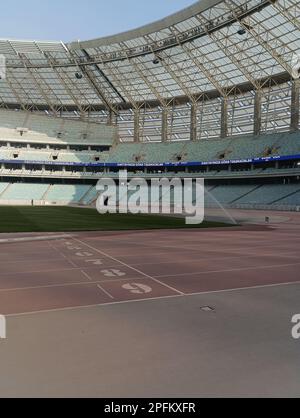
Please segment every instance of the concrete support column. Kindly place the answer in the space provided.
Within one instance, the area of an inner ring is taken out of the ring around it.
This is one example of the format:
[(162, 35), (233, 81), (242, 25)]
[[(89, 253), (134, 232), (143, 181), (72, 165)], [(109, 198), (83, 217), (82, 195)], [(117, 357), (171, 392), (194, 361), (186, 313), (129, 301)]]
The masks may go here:
[(221, 111), (221, 132), (220, 134), (221, 138), (225, 138), (228, 137), (228, 99), (225, 97), (222, 98)]
[(162, 142), (167, 142), (168, 140), (168, 111), (167, 107), (164, 107), (162, 110)]
[(114, 112), (111, 110), (109, 110), (107, 117), (107, 121), (108, 125), (117, 125), (118, 114)]
[(140, 114), (139, 109), (134, 109), (134, 142), (136, 143), (140, 142)]
[(197, 106), (194, 102), (191, 106), (191, 112), (190, 131), (190, 140), (192, 141), (196, 141), (197, 139)]
[(262, 102), (261, 92), (260, 90), (256, 90), (255, 94), (254, 105), (254, 134), (255, 136), (260, 135), (261, 131), (262, 113), (262, 109), (261, 100)]
[(296, 80), (293, 80), (292, 84), (291, 105), (291, 131), (296, 131), (299, 129), (300, 115), (299, 117), (300, 105), (300, 79)]

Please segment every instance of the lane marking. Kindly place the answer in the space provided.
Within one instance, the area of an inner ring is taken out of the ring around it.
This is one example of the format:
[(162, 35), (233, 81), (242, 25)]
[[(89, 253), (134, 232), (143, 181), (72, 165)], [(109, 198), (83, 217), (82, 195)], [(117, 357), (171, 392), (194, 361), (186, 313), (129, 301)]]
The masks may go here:
[(105, 290), (102, 286), (98, 284), (97, 287), (99, 289), (112, 299), (115, 299), (109, 292)]
[[(88, 281), (80, 282), (71, 282), (55, 284), (44, 285), (34, 286), (30, 286), (15, 288), (0, 289), (0, 293), (11, 292), (19, 291), (34, 290), (49, 288), (61, 287), (82, 286), (80, 285), (85, 286), (89, 284), (94, 284), (115, 283), (119, 282), (138, 281), (145, 280), (145, 278), (143, 277), (129, 277), (125, 278), (119, 278), (107, 280), (95, 280), (91, 278), (92, 281), (86, 282)], [(85, 275), (87, 279), (89, 277), (88, 276), (84, 271), (80, 271)]]
[(55, 240), (63, 238), (70, 238), (70, 236), (68, 235), (48, 235), (46, 236), (38, 236), (14, 238), (0, 239), (0, 244), (11, 243), (16, 243), (21, 242), (19, 243), (26, 242), (44, 241), (51, 240)]
[(295, 266), (299, 266), (300, 264), (300, 263), (292, 263), (294, 264), (273, 265), (269, 266), (251, 267), (239, 268), (220, 270), (213, 270), (197, 272), (176, 274), (160, 275), (155, 277), (162, 278), (168, 278), (184, 276), (190, 276), (203, 274), (222, 273), (238, 271), (257, 270), (275, 268), (281, 268)]
[(187, 298), (204, 295), (210, 295), (221, 293), (233, 293), (239, 291), (259, 290), (260, 289), (290, 286), (296, 285), (300, 285), (300, 281), (296, 282), (280, 283), (277, 284), (248, 287), (228, 289), (212, 291), (194, 293), (179, 295), (164, 296), (158, 297), (149, 298), (132, 300), (111, 302), (99, 304), (94, 304), (82, 306), (60, 308), (43, 310), (30, 312), (26, 312), (14, 314), (6, 314), (5, 317), (18, 317), (34, 315), (38, 315), (50, 313), (54, 313), (72, 311), (83, 309), (98, 308), (102, 308), (117, 305), (133, 304), (138, 303), (172, 299)]
[[(114, 299), (116, 299), (107, 291), (99, 284), (97, 284), (97, 288), (107, 295), (109, 298)], [(94, 280), (85, 272), (83, 270), (82, 272), (90, 281), (91, 282)]]
[[(1, 266), (9, 264), (27, 263), (32, 263), (36, 260), (32, 260), (24, 259), (23, 260), (19, 260), (9, 261), (0, 260), (0, 269), (1, 267)], [(61, 258), (54, 258), (40, 259), (39, 257), (38, 261), (41, 262), (47, 262), (51, 261), (52, 262), (61, 261)]]
[(5, 276), (18, 275), (28, 274), (41, 273), (59, 272), (72, 271), (80, 270), (83, 267), (72, 268), (68, 267), (70, 268), (65, 267), (67, 268), (53, 269), (42, 270), (24, 271), (17, 272), (1, 273), (4, 275), (5, 273)]
[[(208, 247), (202, 240), (201, 243), (195, 241), (195, 245), (201, 244), (201, 247), (196, 248), (191, 246), (184, 246), (183, 244), (180, 246), (172, 246), (168, 245), (164, 246), (144, 245), (142, 243), (138, 248), (150, 249), (148, 248), (155, 250), (154, 255), (165, 254), (174, 254), (167, 249), (177, 250), (179, 252), (186, 251), (196, 255), (202, 251), (209, 251), (214, 252), (216, 247), (214, 242), (209, 242), (210, 247)], [(276, 250), (280, 251), (281, 250), (290, 251), (290, 253), (298, 253), (295, 249), (295, 245), (288, 246), (276, 245), (254, 245), (249, 247), (237, 245), (233, 247), (228, 247), (228, 243), (225, 239), (226, 244), (228, 248), (222, 248), (222, 252), (227, 253), (232, 253), (232, 252), (243, 255), (244, 253), (249, 254), (248, 250), (249, 251), (254, 252), (254, 256), (259, 256), (261, 249), (266, 248), (264, 249)], [(120, 257), (124, 258), (131, 257), (131, 254), (128, 254), (128, 252), (121, 252), (115, 257)], [(288, 241), (291, 242), (291, 240)]]
[(93, 279), (83, 270), (81, 270), (81, 272), (89, 281), (93, 281)]
[[(227, 260), (241, 259), (256, 258), (269, 257), (278, 258), (282, 258), (299, 259), (298, 252), (295, 251), (296, 255), (277, 255), (279, 254), (274, 255), (270, 253), (266, 253), (264, 254), (260, 253), (259, 255), (245, 255), (245, 256), (242, 254), (238, 256), (220, 257), (213, 257), (213, 256), (201, 258), (198, 257), (194, 259), (186, 259), (182, 261), (175, 261), (177, 260), (171, 261), (163, 261), (159, 262), (155, 261), (156, 262), (136, 263), (132, 263), (133, 266), (146, 266), (156, 264), (154, 265), (175, 264), (179, 264), (183, 262), (191, 263), (195, 263), (200, 261), (204, 261)], [(130, 256), (126, 257), (123, 257), (122, 255), (122, 258), (127, 258)], [(131, 256), (129, 257), (133, 257), (135, 256)]]
[(48, 242), (49, 246), (59, 253), (66, 261), (74, 267), (79, 267), (76, 263), (71, 260), (59, 249), (55, 247), (52, 243)]
[(166, 284), (160, 281), (156, 278), (145, 273), (121, 261), (90, 245), (76, 238), (72, 238), (74, 240), (101, 254), (110, 259), (136, 272), (154, 281), (167, 288), (168, 288), (178, 294), (183, 295), (184, 295), (184, 293), (178, 290), (173, 287)]

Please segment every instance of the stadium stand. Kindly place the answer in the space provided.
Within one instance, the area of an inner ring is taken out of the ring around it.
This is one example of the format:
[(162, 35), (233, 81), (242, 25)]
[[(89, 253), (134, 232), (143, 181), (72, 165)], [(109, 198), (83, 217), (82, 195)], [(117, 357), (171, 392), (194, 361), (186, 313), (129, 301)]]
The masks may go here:
[[(267, 0), (245, 0), (237, 4), (226, 2), (226, 14), (218, 1), (201, 1), (182, 12), (162, 21), (128, 33), (107, 38), (73, 43), (0, 40), (0, 54), (4, 54), (8, 66), (7, 77), (0, 80), (1, 107), (0, 112), (0, 202), (28, 199), (52, 203), (92, 204), (97, 197), (95, 186), (97, 179), (102, 176), (117, 177), (120, 170), (127, 169), (129, 177), (138, 176), (149, 180), (153, 177), (204, 177), (207, 184), (207, 204), (236, 205), (254, 207), (268, 205), (273, 208), (279, 203), (288, 210), (296, 210), (299, 203), (300, 141), (299, 81), (291, 67), (291, 57), (299, 53), (297, 17), (290, 20), (290, 9)], [(246, 15), (257, 30), (241, 30)], [(30, 67), (36, 71), (36, 79), (32, 75)], [(179, 36), (173, 36), (175, 27)], [(262, 35), (268, 36), (268, 45)]]
[(89, 190), (91, 186), (85, 185), (52, 185), (49, 189), (47, 193), (44, 198), (46, 202), (60, 202), (75, 203), (79, 203), (84, 196)]
[(258, 137), (238, 137), (219, 140), (205, 140), (194, 142), (187, 142), (187, 141), (163, 144), (159, 143), (149, 144), (119, 144), (109, 156), (109, 162), (125, 163), (136, 163), (140, 162), (153, 163), (158, 163), (188, 161), (200, 161), (202, 162), (222, 160), (236, 160), (252, 158), (267, 157), (279, 155), (292, 155), (300, 153), (300, 137), (299, 133), (282, 133), (276, 134), (262, 135)]
[(116, 127), (107, 125), (94, 123), (89, 121), (86, 122), (45, 116), (42, 114), (38, 115), (30, 112), (3, 110), (0, 111), (0, 140), (17, 140), (21, 142), (45, 142), (61, 144), (79, 144), (81, 145), (85, 143), (99, 145), (112, 145), (117, 137), (117, 132)]

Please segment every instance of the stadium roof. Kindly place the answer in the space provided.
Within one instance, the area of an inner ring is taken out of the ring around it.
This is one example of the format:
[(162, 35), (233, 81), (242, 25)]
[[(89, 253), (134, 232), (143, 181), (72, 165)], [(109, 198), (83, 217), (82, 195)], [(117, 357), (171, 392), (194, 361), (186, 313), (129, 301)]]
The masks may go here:
[(272, 83), (283, 83), (291, 79), (292, 69), (291, 64), (294, 54), (299, 52), (300, 26), (299, 0), (200, 0), (193, 5), (169, 17), (141, 28), (117, 35), (89, 41), (71, 43), (0, 40), (0, 53), (6, 57), (6, 78), (0, 81), (0, 107), (20, 107), (24, 109), (47, 109), (56, 113), (61, 110), (107, 110), (116, 113), (123, 108), (138, 108), (145, 104), (164, 107), (173, 102), (193, 102), (202, 97), (226, 96), (237, 92), (261, 88)]

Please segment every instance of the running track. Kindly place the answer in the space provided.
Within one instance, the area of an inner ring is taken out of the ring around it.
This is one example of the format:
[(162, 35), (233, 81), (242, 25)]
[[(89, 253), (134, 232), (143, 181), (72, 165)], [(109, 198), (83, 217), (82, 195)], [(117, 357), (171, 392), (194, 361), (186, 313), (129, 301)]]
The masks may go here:
[(204, 230), (144, 231), (139, 232), (87, 233), (74, 234), (70, 237), (39, 241), (0, 244), (0, 310), (1, 314), (8, 315), (76, 308), (77, 307), (122, 303), (161, 298), (178, 297), (195, 294), (300, 282), (299, 235), (300, 224), (293, 222), (269, 227), (259, 226)]

